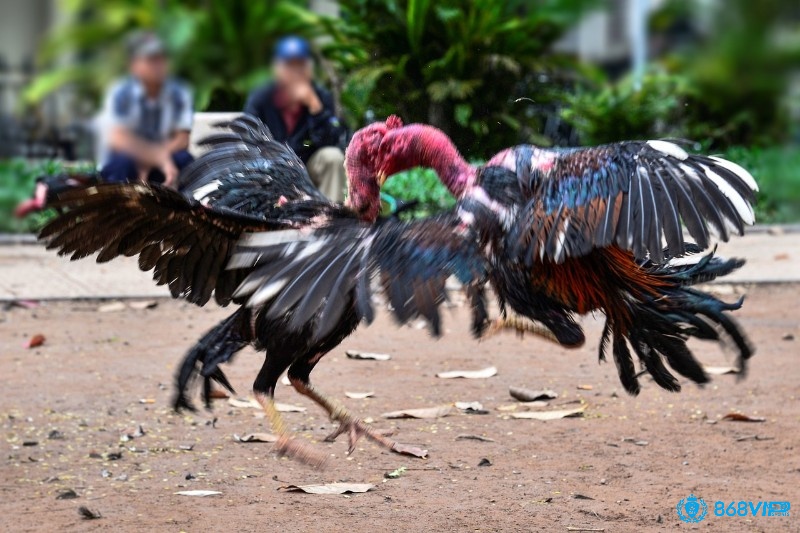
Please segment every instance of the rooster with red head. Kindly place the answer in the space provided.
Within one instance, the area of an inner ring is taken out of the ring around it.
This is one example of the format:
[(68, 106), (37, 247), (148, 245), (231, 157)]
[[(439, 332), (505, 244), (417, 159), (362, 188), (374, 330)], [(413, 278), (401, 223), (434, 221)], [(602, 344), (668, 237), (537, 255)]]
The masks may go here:
[[(433, 297), (439, 290), (427, 281), (428, 272), (441, 268), (458, 274), (465, 283), (474, 309), (474, 330), (480, 335), (487, 326), (483, 293), (484, 284), (492, 285), (503, 315), (491, 324), (493, 331), (506, 327), (531, 329), (566, 346), (580, 346), (586, 338), (573, 316), (600, 310), (607, 316), (598, 354), (603, 361), (610, 347), (623, 386), (631, 395), (640, 392), (639, 375), (648, 372), (658, 385), (673, 392), (682, 387), (670, 369), (699, 384), (710, 380), (687, 346), (689, 337), (733, 343), (742, 372), (753, 350), (729, 312), (739, 308), (742, 302), (728, 303), (690, 287), (738, 269), (744, 262), (701, 253), (715, 237), (724, 240), (754, 221), (752, 206), (757, 185), (748, 172), (728, 160), (691, 154), (678, 145), (667, 141), (624, 142), (591, 148), (549, 150), (526, 144), (502, 151), (480, 168), (467, 163), (444, 132), (427, 125), (404, 125), (393, 116), (385, 123), (373, 125), (355, 135), (345, 157), (353, 181), (383, 184), (392, 174), (415, 167), (431, 167), (459, 202), (453, 212), (390, 230), (383, 223), (367, 228), (361, 221), (337, 227), (336, 237), (327, 229), (317, 231), (329, 258), (337, 257), (343, 265), (358, 263), (360, 269), (348, 272), (334, 264), (325, 274), (349, 281), (338, 285), (341, 290), (356, 289), (357, 315), (370, 320), (370, 278), (376, 275), (389, 295), (395, 315), (403, 321), (418, 312), (438, 325)], [(319, 243), (308, 235), (303, 242), (262, 248), (250, 241), (242, 242), (243, 253), (291, 254)], [(367, 223), (375, 221), (374, 190), (365, 188), (367, 195), (352, 194), (348, 203)], [(251, 291), (272, 279), (269, 266), (250, 277)], [(329, 316), (336, 312), (325, 297), (309, 308)], [(449, 234), (425, 235), (434, 228), (449, 227)], [(682, 227), (686, 228), (697, 244), (685, 242)], [(443, 253), (460, 246), (461, 253), (454, 256)], [(407, 285), (396, 283), (405, 276), (413, 282)], [(417, 235), (412, 249), (407, 235)], [(631, 352), (640, 360), (638, 371)]]

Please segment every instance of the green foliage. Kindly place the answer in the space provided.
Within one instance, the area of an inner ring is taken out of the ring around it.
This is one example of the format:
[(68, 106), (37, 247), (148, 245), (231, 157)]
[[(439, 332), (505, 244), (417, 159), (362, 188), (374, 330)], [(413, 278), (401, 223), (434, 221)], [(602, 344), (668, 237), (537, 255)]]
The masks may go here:
[(416, 200), (420, 205), (409, 213), (411, 217), (423, 217), (455, 206), (455, 200), (446, 188), (442, 185), (434, 171), (430, 169), (416, 168), (405, 172), (394, 175), (388, 180), (383, 188), (384, 192), (397, 199), (408, 201)]
[(670, 75), (662, 71), (654, 71), (647, 74), (642, 81), (641, 87), (637, 90), (630, 76), (617, 83), (605, 83), (579, 87), (575, 92), (564, 95), (566, 105), (561, 114), (577, 130), (582, 144), (593, 145), (632, 139), (658, 138), (682, 135), (681, 118), (683, 103), (687, 90), (687, 80), (683, 77)]
[(370, 108), (379, 118), (397, 112), (406, 122), (426, 122), (442, 128), (466, 154), (484, 157), (502, 147), (519, 141), (521, 130), (540, 131), (528, 100), (516, 101), (521, 97), (533, 97), (538, 105), (552, 100), (555, 95), (550, 85), (545, 86), (538, 80), (545, 79), (551, 84), (575, 69), (572, 62), (553, 53), (550, 48), (595, 0), (539, 0), (533, 1), (453, 0), (341, 0), (342, 20), (329, 24), (335, 40), (326, 50), (345, 70), (342, 102), (352, 112), (351, 121), (358, 124)]
[[(80, 96), (96, 105), (111, 82), (126, 72), (125, 38), (134, 30), (145, 29), (157, 31), (165, 41), (172, 54), (177, 75), (187, 80), (194, 88), (197, 110), (221, 110), (242, 109), (248, 91), (266, 80), (272, 45), (277, 37), (292, 33), (315, 38), (322, 30), (321, 17), (305, 9), (306, 2), (299, 0), (71, 0), (64, 3), (68, 22), (54, 31), (45, 44), (39, 59), (44, 68), (25, 92), (25, 101), (30, 104), (41, 101), (45, 96), (66, 85), (74, 87)], [(57, 62), (65, 54), (70, 54), (75, 60), (62, 65)]]

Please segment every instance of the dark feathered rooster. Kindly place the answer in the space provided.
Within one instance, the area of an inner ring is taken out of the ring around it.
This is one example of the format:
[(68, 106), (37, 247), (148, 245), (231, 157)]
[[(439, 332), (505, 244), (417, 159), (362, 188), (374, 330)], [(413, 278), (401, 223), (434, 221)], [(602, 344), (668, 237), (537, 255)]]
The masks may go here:
[[(268, 130), (257, 120), (243, 116), (227, 125), (232, 131), (214, 135), (204, 142), (213, 148), (187, 169), (180, 179), (183, 194), (166, 189), (138, 184), (101, 185), (64, 193), (54, 205), (67, 211), (44, 228), (39, 236), (51, 248), (76, 260), (97, 253), (97, 262), (105, 262), (121, 255), (138, 256), (140, 269), (153, 271), (155, 282), (167, 285), (173, 295), (203, 306), (213, 296), (222, 306), (243, 301), (237, 288), (253, 268), (231, 269), (230, 256), (243, 233), (283, 230), (299, 232), (357, 221), (353, 210), (330, 202), (313, 186), (303, 164), (288, 147), (273, 140)], [(374, 431), (311, 385), (308, 375), (323, 356), (357, 328), (359, 320), (354, 301), (355, 291), (337, 293), (328, 301), (335, 313), (315, 313), (308, 307), (338, 280), (326, 276), (329, 264), (315, 260), (315, 250), (306, 249), (310, 263), (299, 264), (276, 259), (270, 263), (281, 283), (281, 298), (270, 298), (272, 287), (260, 287), (253, 298), (265, 304), (242, 307), (210, 331), (189, 351), (177, 375), (176, 408), (191, 408), (185, 392), (196, 371), (203, 377), (206, 402), (212, 381), (233, 390), (219, 366), (248, 344), (266, 352), (265, 362), (253, 385), (254, 395), (266, 411), (274, 431), (281, 436), (276, 450), (314, 464), (322, 459), (300, 441), (292, 439), (273, 403), (276, 382), (285, 370), (296, 390), (320, 404), (341, 427), (329, 438), (347, 432), (352, 450), (357, 439), (364, 435), (396, 452), (425, 456), (425, 450), (399, 444)], [(355, 182), (349, 192), (352, 198), (372, 198), (379, 209), (379, 186), (376, 180)], [(392, 235), (400, 241), (412, 242), (421, 237), (394, 220), (386, 229), (403, 226)], [(424, 231), (433, 235), (447, 231), (432, 221)], [(443, 292), (447, 267), (433, 276)], [(444, 255), (460, 253), (455, 247)]]
[[(712, 236), (724, 240), (755, 220), (751, 206), (757, 186), (747, 171), (727, 160), (690, 154), (674, 143), (664, 141), (626, 142), (592, 148), (553, 150), (524, 145), (502, 151), (481, 167), (469, 166), (443, 132), (426, 125), (404, 126), (393, 116), (386, 122), (366, 128), (355, 135), (345, 158), (352, 189), (363, 193), (350, 198), (350, 205), (366, 222), (377, 220), (375, 175), (381, 185), (392, 174), (417, 166), (433, 168), (458, 201), (455, 212), (409, 225), (401, 230), (418, 235), (407, 262), (398, 262), (399, 249), (408, 245), (392, 229), (353, 222), (316, 230), (314, 236), (286, 237), (291, 242), (273, 243), (274, 236), (246, 238), (236, 264), (257, 267), (240, 288), (239, 294), (251, 294), (251, 304), (261, 306), (272, 298), (283, 299), (282, 282), (272, 265), (276, 257), (296, 265), (311, 264), (309, 248), (322, 249), (326, 268), (315, 273), (317, 277), (337, 278), (340, 291), (356, 290), (356, 316), (371, 319), (370, 278), (377, 274), (389, 296), (394, 312), (402, 321), (419, 312), (438, 325), (436, 306), (441, 288), (430, 285), (431, 271), (447, 261), (466, 283), (475, 312), (474, 329), (478, 334), (487, 326), (483, 295), (484, 283), (491, 283), (504, 314), (494, 327), (520, 327), (520, 318), (505, 318), (508, 310), (547, 327), (544, 334), (569, 347), (583, 344), (585, 336), (572, 315), (600, 310), (607, 316), (599, 353), (602, 361), (610, 347), (624, 388), (633, 395), (641, 390), (631, 350), (658, 385), (673, 392), (681, 386), (666, 366), (700, 384), (710, 379), (685, 344), (689, 337), (733, 342), (742, 371), (753, 352), (743, 333), (727, 312), (740, 308), (741, 301), (730, 304), (688, 286), (729, 273), (744, 263), (697, 253), (709, 246)], [(312, 325), (316, 316), (334, 314), (329, 295), (320, 295), (305, 315), (294, 315), (295, 325)], [(451, 258), (436, 257), (457, 245), (464, 251), (454, 266)], [(697, 241), (697, 245), (684, 242), (682, 227)], [(449, 227), (449, 236), (432, 230)], [(413, 279), (411, 284), (401, 283), (402, 276)], [(310, 265), (301, 271), (310, 276)]]

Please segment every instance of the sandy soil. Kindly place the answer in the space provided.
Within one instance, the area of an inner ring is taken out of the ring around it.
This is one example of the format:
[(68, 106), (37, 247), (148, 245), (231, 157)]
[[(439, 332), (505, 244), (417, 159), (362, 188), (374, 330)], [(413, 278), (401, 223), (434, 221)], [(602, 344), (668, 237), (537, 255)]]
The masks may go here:
[[(666, 393), (647, 380), (639, 398), (627, 397), (621, 390), (613, 364), (596, 364), (599, 322), (587, 320), (587, 346), (571, 352), (534, 339), (505, 334), (479, 344), (469, 338), (462, 308), (447, 317), (448, 336), (442, 341), (431, 340), (424, 329), (394, 327), (385, 315), (371, 328), (362, 328), (318, 366), (314, 383), (381, 428), (395, 428), (397, 440), (426, 447), (431, 456), (426, 460), (395, 456), (363, 440), (353, 457), (346, 456), (346, 442), (320, 442), (333, 427), (321, 411), (287, 386), (279, 386), (278, 400), (308, 408), (303, 412), (284, 415), (297, 434), (331, 457), (327, 470), (319, 471), (270, 454), (271, 443), (237, 443), (232, 435), (269, 430), (259, 412), (217, 400), (213, 413), (175, 414), (169, 407), (174, 366), (196, 338), (229, 311), (214, 308), (198, 309), (179, 302), (161, 301), (155, 309), (99, 313), (95, 302), (50, 303), (31, 310), (15, 308), (0, 314), (3, 456), (0, 466), (0, 529), (16, 531), (312, 531), (568, 531), (571, 527), (606, 532), (687, 529), (722, 531), (800, 531), (800, 443), (798, 286), (751, 287), (744, 310), (737, 314), (758, 349), (746, 381), (720, 375), (704, 390), (687, 383), (681, 395)], [(510, 385), (556, 390), (550, 409), (587, 405), (584, 417), (547, 421), (513, 419), (497, 408), (517, 403), (507, 393)], [(433, 406), (457, 401), (481, 401), (490, 414), (472, 415), (460, 413), (434, 420), (384, 420), (380, 414), (396, 409)], [(715, 517), (712, 510), (716, 501), (783, 500), (792, 502), (792, 517)], [(374, 483), (376, 489), (365, 494), (320, 496), (281, 491), (282, 485), (336, 482)], [(262, 357), (247, 349), (228, 371), (241, 397), (246, 397)], [(709, 517), (698, 525), (680, 523), (674, 506), (692, 493), (706, 500)], [(434, 375), (442, 370), (483, 368), (496, 365), (498, 376), (476, 380), (441, 380)], [(346, 348), (389, 353), (393, 358), (386, 362), (347, 360)], [(694, 345), (707, 365), (726, 365), (726, 355), (711, 345)], [(763, 423), (718, 421), (732, 411), (767, 418)], [(174, 495), (178, 490), (213, 489), (223, 494), (202, 498)], [(38, 332), (47, 336), (44, 346), (22, 349), (23, 342)], [(102, 513), (101, 520), (83, 520), (77, 512), (81, 505)], [(345, 398), (344, 391), (376, 391), (373, 398), (358, 400)], [(385, 479), (383, 474), (404, 465), (409, 469), (398, 479)], [(494, 442), (456, 439), (463, 434), (483, 435)], [(146, 435), (120, 440), (142, 425)], [(78, 495), (72, 499), (57, 499), (68, 488)]]

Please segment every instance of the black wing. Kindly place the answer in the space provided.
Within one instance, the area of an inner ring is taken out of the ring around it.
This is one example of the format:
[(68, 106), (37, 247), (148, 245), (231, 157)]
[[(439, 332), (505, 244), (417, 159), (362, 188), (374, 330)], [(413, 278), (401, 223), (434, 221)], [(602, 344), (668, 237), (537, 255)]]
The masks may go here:
[(514, 171), (519, 178), (524, 206), (520, 215), (523, 224), (517, 226), (516, 244), (528, 263), (546, 257), (556, 262), (588, 253), (593, 248), (615, 244), (643, 258), (649, 255), (657, 261), (661, 261), (664, 241), (672, 257), (685, 253), (682, 224), (701, 247), (708, 247), (712, 233), (727, 241), (729, 232), (743, 234), (744, 225), (754, 223), (753, 207), (757, 186), (751, 175), (741, 167), (727, 160), (688, 153), (678, 145), (665, 141), (625, 142), (589, 148), (561, 150), (546, 150), (530, 146), (519, 146), (498, 154), (489, 164), (503, 166)]
[(287, 224), (253, 217), (220, 208), (212, 210), (169, 189), (151, 187), (139, 184), (107, 184), (69, 192), (61, 196), (53, 206), (67, 211), (43, 228), (39, 236), (49, 249), (57, 249), (60, 255), (70, 255), (73, 261), (99, 252), (97, 262), (105, 262), (121, 255), (130, 256), (139, 255), (139, 267), (144, 271), (154, 270), (154, 278), (159, 285), (168, 284), (173, 297), (181, 297), (200, 305), (206, 304), (213, 292), (217, 301), (224, 306), (230, 302), (234, 291), (244, 273), (226, 270), (225, 265), (241, 233), (286, 228)]
[(224, 208), (265, 218), (287, 217), (285, 205), (291, 203), (318, 205), (332, 205), (313, 184), (303, 163), (288, 146), (275, 140), (267, 127), (257, 119), (248, 115), (243, 115), (229, 122), (216, 125), (230, 130), (213, 134), (199, 143), (212, 148), (184, 170), (180, 177), (180, 187), (182, 192), (207, 206)]
[(344, 313), (354, 306), (359, 318), (371, 323), (374, 316), (372, 302), (373, 278), (377, 280), (391, 303), (394, 315), (402, 323), (420, 315), (429, 322), (434, 334), (440, 334), (439, 305), (446, 300), (446, 280), (454, 275), (464, 284), (473, 307), (473, 328), (478, 335), (486, 325), (487, 318), (483, 290), (487, 275), (487, 267), (478, 247), (473, 230), (465, 225), (452, 213), (409, 223), (391, 219), (373, 226), (354, 221), (340, 221), (312, 232), (294, 231), (247, 235), (242, 239), (230, 264), (231, 268), (253, 269), (237, 290), (236, 297), (246, 297), (250, 306), (267, 306), (267, 317), (280, 317), (291, 311), (290, 329), (300, 330), (312, 322), (315, 339), (322, 338), (334, 328)]

